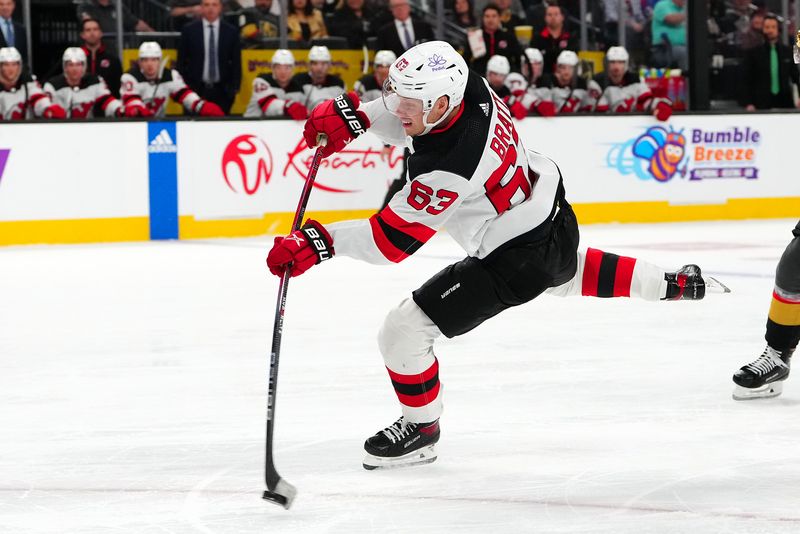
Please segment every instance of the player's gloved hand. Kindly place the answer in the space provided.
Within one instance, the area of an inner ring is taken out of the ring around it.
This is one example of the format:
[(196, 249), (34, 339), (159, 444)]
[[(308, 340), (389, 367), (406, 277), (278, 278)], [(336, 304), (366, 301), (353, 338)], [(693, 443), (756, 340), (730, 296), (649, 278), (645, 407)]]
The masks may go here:
[(122, 111), (124, 116), (129, 118), (138, 117), (149, 117), (153, 116), (152, 111), (145, 106), (141, 105), (126, 105)]
[(291, 263), (290, 275), (294, 277), (300, 275), (314, 265), (331, 258), (334, 254), (333, 241), (329, 233), (321, 224), (309, 218), (302, 228), (285, 237), (276, 237), (272, 248), (268, 254), (267, 263), (270, 272), (277, 276), (282, 276)]
[(322, 150), (322, 156), (327, 157), (334, 153), (341, 151), (351, 141), (366, 131), (370, 125), (369, 119), (364, 112), (356, 110), (360, 103), (357, 93), (351, 92), (340, 95), (334, 99), (326, 101), (314, 108), (305, 124), (303, 137), (310, 148), (317, 145), (317, 135), (324, 133), (327, 137), (327, 144)]
[(541, 116), (546, 117), (551, 117), (556, 115), (555, 105), (552, 101), (544, 100), (537, 105), (535, 109)]
[(56, 104), (52, 104), (46, 108), (43, 113), (43, 118), (58, 119), (64, 119), (67, 117), (66, 112), (60, 105)]
[(672, 106), (667, 102), (662, 100), (656, 103), (654, 112), (654, 116), (660, 121), (667, 121), (671, 117), (672, 113)]
[(226, 116), (224, 112), (215, 102), (204, 100), (200, 102), (198, 110), (198, 115), (205, 117), (221, 117)]
[(308, 118), (308, 109), (302, 104), (287, 99), (285, 106), (285, 112), (288, 117), (294, 120), (304, 120)]
[(518, 99), (510, 105), (510, 110), (514, 118), (518, 120), (524, 119), (527, 115), (528, 110), (525, 107)]

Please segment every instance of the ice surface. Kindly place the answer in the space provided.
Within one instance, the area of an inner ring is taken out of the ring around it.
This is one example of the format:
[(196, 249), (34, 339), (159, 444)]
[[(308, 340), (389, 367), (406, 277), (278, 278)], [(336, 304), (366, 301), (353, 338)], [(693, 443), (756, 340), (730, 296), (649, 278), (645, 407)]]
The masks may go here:
[(589, 226), (582, 229), (582, 244), (651, 260), (671, 269), (694, 261), (732, 288), (731, 295), (712, 295), (703, 302), (658, 303), (544, 296), (491, 320), (464, 337), (438, 343), (446, 406), (437, 463), (413, 469), (366, 472), (361, 466), (363, 439), (394, 421), (400, 413), (376, 347), (376, 333), (388, 309), (440, 269), (463, 255), (447, 236), (437, 238), (402, 265), (380, 268), (339, 257), (290, 283), (281, 361), (276, 428), (276, 462), (282, 475), (300, 490), (291, 511), (261, 501), (267, 363), (278, 279), (268, 276), (263, 262), (270, 239), (3, 248), (0, 257), (0, 531), (10, 533), (93, 532), (170, 533), (468, 532), (625, 533), (800, 533), (800, 382), (789, 380), (781, 398), (740, 404), (731, 400), (731, 373), (760, 354), (775, 266), (796, 220), (682, 224)]

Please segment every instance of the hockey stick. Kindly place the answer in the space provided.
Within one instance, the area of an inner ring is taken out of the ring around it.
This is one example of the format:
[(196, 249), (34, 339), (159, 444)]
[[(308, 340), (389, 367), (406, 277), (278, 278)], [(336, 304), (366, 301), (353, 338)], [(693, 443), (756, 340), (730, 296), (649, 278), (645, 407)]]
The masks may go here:
[[(263, 492), (262, 499), (281, 505), (288, 511), (297, 493), (296, 488), (280, 477), (276, 469), (273, 458), (274, 424), (280, 350), (282, 337), (284, 314), (291, 268), (287, 268), (282, 277), (279, 286), (274, 325), (269, 377), (266, 427), (265, 482), (268, 489)], [(327, 139), (324, 134), (319, 134), (317, 140), (317, 149), (314, 155), (309, 173), (304, 185), (292, 225), (292, 232), (298, 230), (301, 225), (314, 181), (322, 158), (322, 147), (326, 145)]]

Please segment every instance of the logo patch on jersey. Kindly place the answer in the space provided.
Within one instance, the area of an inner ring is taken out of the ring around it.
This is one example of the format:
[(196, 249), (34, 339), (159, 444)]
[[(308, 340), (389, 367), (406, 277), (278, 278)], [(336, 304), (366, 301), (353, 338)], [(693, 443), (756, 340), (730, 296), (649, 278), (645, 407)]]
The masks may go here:
[(148, 152), (153, 153), (172, 153), (177, 152), (177, 147), (172, 139), (166, 129), (162, 129), (150, 142), (148, 148)]
[(490, 107), (489, 103), (481, 103), (480, 106), (483, 111), (488, 118), (489, 115), (489, 111)]
[(1, 182), (8, 158), (10, 154), (10, 149), (0, 149), (0, 182)]

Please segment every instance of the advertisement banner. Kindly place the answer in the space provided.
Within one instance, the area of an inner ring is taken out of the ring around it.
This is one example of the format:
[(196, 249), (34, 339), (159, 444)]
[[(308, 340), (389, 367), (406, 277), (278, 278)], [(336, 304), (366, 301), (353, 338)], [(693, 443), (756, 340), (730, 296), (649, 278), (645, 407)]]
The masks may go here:
[(175, 239), (179, 238), (178, 219), (177, 161), (178, 141), (175, 122), (149, 122), (148, 128), (149, 178), (150, 238), (154, 240), (163, 239)]

